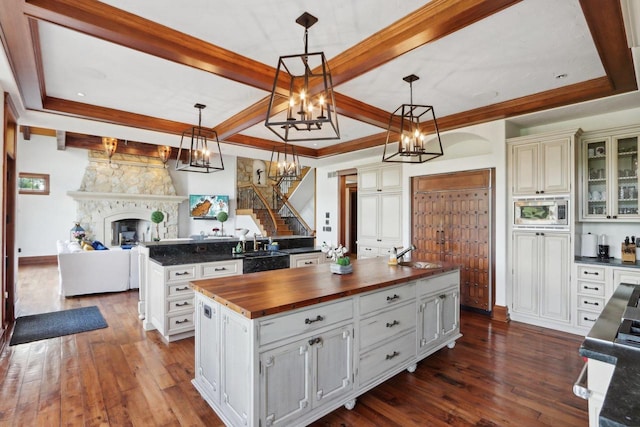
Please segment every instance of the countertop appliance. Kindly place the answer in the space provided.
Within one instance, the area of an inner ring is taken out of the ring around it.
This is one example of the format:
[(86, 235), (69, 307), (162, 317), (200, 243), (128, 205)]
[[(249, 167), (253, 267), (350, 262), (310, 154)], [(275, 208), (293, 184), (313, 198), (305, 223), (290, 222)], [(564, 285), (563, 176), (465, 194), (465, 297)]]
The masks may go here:
[(514, 226), (519, 227), (550, 227), (554, 228), (561, 227), (568, 227), (568, 214), (569, 200), (564, 198), (560, 199), (521, 199), (514, 201)]
[(585, 257), (596, 258), (598, 255), (598, 235), (588, 233), (582, 234), (581, 239), (581, 256)]
[(574, 394), (589, 400), (589, 426), (640, 426), (640, 386), (637, 381), (640, 376), (640, 285), (622, 283), (618, 286), (585, 339), (580, 349), (580, 355), (588, 359), (574, 387)]

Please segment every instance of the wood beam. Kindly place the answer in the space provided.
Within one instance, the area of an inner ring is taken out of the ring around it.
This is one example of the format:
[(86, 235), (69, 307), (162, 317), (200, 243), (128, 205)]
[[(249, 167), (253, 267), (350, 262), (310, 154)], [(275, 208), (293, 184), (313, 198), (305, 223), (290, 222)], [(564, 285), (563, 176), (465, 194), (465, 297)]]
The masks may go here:
[(23, 138), (25, 141), (29, 141), (31, 137), (31, 127), (29, 126), (20, 126), (20, 129), (23, 134)]
[(66, 132), (64, 131), (56, 131), (57, 149), (58, 150), (63, 152), (66, 148)]

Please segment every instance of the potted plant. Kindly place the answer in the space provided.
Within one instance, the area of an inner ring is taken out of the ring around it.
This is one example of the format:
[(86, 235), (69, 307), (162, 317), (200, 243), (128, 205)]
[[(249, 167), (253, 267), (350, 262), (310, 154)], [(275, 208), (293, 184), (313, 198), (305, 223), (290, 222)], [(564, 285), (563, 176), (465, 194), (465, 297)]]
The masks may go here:
[(228, 217), (228, 215), (226, 212), (222, 211), (216, 215), (218, 221), (220, 221), (221, 225), (221, 235), (224, 236), (224, 222), (227, 221)]
[(155, 241), (160, 241), (159, 230), (159, 225), (164, 219), (164, 215), (161, 211), (157, 210), (151, 213), (151, 221), (156, 224), (156, 237), (152, 239)]
[(321, 251), (327, 255), (333, 262), (330, 266), (331, 271), (336, 274), (345, 274), (352, 273), (353, 268), (350, 262), (350, 258), (346, 256), (348, 249), (340, 244), (336, 247), (326, 244), (324, 241), (321, 247)]

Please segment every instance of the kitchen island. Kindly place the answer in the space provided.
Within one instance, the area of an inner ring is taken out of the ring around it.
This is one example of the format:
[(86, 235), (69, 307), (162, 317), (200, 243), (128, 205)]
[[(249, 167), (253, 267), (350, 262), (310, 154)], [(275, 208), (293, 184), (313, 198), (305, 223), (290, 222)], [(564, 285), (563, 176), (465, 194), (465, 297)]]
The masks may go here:
[(343, 275), (331, 274), (328, 263), (299, 269), (269, 271), (233, 277), (192, 281), (191, 285), (196, 292), (195, 371), (194, 386), (226, 424), (256, 426), (289, 425), (305, 425), (342, 406), (354, 408), (356, 397), (405, 369), (413, 372), (420, 360), (445, 346), (452, 348), (459, 337), (459, 271), (457, 266), (445, 264), (438, 268), (424, 269), (401, 266), (388, 266), (384, 258), (354, 260), (353, 273)]

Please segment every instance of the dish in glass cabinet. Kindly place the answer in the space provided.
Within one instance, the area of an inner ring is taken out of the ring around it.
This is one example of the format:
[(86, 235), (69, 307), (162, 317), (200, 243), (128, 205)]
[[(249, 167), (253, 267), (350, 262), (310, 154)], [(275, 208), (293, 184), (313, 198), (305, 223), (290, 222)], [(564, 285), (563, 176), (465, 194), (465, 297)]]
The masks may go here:
[(596, 154), (601, 156), (605, 154), (605, 148), (603, 147), (597, 147), (596, 150)]

